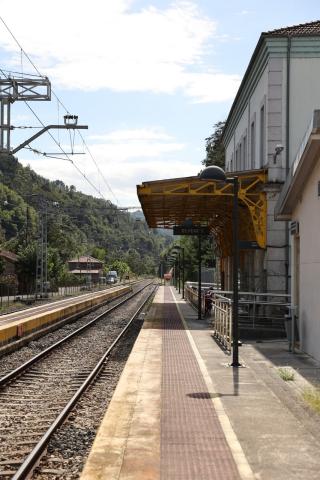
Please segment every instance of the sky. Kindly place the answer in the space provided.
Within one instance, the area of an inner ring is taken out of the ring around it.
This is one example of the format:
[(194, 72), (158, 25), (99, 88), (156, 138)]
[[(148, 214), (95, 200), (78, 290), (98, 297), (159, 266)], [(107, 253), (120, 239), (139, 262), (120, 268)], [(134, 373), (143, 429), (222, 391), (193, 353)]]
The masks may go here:
[[(46, 133), (30, 145), (39, 152), (46, 152), (47, 156), (24, 149), (17, 153), (18, 160), (50, 180), (58, 179), (88, 194), (105, 198), (122, 207), (139, 205), (135, 186), (144, 181), (193, 175), (198, 173), (205, 155), (205, 139), (213, 132), (214, 124), (226, 118), (261, 32), (320, 19), (320, 5), (318, 0), (270, 0), (266, 2), (247, 0), (196, 0), (192, 1), (142, 0), (75, 0), (48, 2), (33, 0), (32, 4), (21, 0), (11, 2), (0, 0), (0, 29), (0, 77), (14, 71), (25, 76), (40, 73), (49, 77), (55, 95), (50, 102), (16, 102), (11, 106), (12, 125), (16, 127), (37, 127), (43, 125), (63, 123), (64, 107), (71, 113), (79, 116), (78, 124), (88, 125), (88, 130), (81, 130), (85, 144), (77, 133), (73, 136), (67, 132), (52, 130), (55, 141)], [(11, 145), (13, 149), (36, 132), (36, 128), (15, 128), (12, 132)], [(61, 151), (59, 145), (69, 156), (57, 155)], [(16, 39), (11, 36), (5, 23)]]

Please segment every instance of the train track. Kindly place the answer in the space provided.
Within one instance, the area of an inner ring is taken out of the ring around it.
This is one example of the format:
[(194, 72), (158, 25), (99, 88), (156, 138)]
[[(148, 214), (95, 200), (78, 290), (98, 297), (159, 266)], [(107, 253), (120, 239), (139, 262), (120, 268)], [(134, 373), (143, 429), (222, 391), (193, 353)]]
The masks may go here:
[[(15, 480), (27, 478), (41, 458), (52, 436), (64, 422), (72, 409), (86, 390), (97, 378), (111, 353), (154, 292), (154, 287), (129, 319), (125, 319), (121, 322), (113, 322), (110, 313), (124, 304), (147, 288), (149, 284), (107, 310), (76, 331), (59, 341), (0, 379), (0, 401), (1, 405), (0, 422), (0, 480), (11, 478)], [(99, 321), (108, 316), (108, 322)]]

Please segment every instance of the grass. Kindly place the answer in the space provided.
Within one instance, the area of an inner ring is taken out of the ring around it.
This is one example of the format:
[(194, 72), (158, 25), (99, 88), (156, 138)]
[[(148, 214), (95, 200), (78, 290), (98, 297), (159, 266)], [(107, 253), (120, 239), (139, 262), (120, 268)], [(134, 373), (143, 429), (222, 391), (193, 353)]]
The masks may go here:
[(309, 406), (310, 407), (317, 412), (320, 413), (320, 389), (312, 388), (307, 388), (303, 391), (302, 396), (304, 400)]
[(291, 369), (282, 367), (278, 369), (279, 376), (285, 381), (294, 381), (294, 373)]

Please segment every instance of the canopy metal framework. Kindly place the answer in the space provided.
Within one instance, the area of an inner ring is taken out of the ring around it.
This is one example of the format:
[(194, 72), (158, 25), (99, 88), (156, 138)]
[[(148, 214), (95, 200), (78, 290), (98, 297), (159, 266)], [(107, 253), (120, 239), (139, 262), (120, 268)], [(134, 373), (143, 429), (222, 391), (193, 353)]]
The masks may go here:
[[(232, 251), (232, 216), (233, 188), (232, 184), (220, 181), (202, 180), (196, 177), (188, 177), (145, 182), (137, 186), (138, 197), (147, 222), (150, 228), (163, 228), (170, 229), (174, 226), (180, 225), (188, 219), (192, 220), (193, 224), (209, 226), (211, 232), (215, 238), (216, 243), (222, 257), (230, 256)], [(267, 207), (266, 194), (263, 188), (267, 178), (266, 171), (262, 170), (240, 172), (232, 172), (231, 176), (236, 174), (239, 178), (239, 240), (243, 242), (256, 242), (260, 248), (266, 248), (266, 235)]]

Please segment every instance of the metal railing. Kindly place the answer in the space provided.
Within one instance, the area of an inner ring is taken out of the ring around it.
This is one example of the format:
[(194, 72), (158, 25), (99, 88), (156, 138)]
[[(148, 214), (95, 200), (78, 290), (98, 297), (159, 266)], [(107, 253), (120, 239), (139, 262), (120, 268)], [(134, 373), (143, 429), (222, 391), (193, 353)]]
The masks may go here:
[[(185, 289), (185, 299), (189, 301), (192, 305), (198, 308), (198, 283), (194, 282), (186, 282)], [(217, 286), (216, 284), (208, 283), (202, 283), (202, 299), (201, 303), (202, 307), (202, 313), (206, 312), (205, 311), (205, 302), (204, 291), (209, 288), (212, 287), (217, 289), (214, 291), (218, 291)], [(221, 293), (220, 290), (219, 293)]]
[[(211, 295), (212, 303), (212, 309), (210, 315), (212, 317), (214, 330), (214, 336), (226, 350), (231, 350), (232, 328), (232, 300), (222, 295), (220, 291), (213, 291)], [(185, 297), (194, 307), (198, 308), (198, 291), (196, 285), (190, 282), (188, 282), (185, 289)], [(205, 292), (206, 288), (204, 287), (201, 298), (202, 314), (205, 314)], [(208, 284), (207, 287), (212, 286), (212, 284)]]
[[(285, 334), (285, 324), (286, 316), (291, 305), (291, 295), (268, 292), (239, 292), (239, 325), (242, 330), (250, 331), (279, 332), (279, 334)], [(214, 328), (218, 332), (217, 335), (223, 339), (223, 344), (227, 341), (225, 337), (231, 337), (231, 325), (227, 326), (224, 322), (231, 322), (232, 314), (232, 302), (233, 292), (214, 289), (211, 293), (212, 305), (211, 315)], [(187, 282), (185, 290), (185, 298), (197, 308), (198, 302), (198, 295), (197, 284), (193, 282)], [(209, 285), (202, 289), (201, 302), (203, 315), (205, 312), (205, 293), (208, 289)], [(228, 310), (228, 320), (225, 319), (226, 313), (222, 313), (227, 309), (226, 304), (230, 307)], [(211, 287), (216, 287), (211, 284)]]
[(228, 298), (221, 295), (217, 293), (212, 293), (212, 310), (214, 331), (213, 335), (226, 350), (231, 351), (232, 343), (232, 301)]

